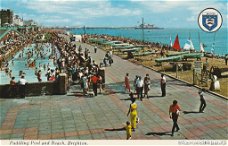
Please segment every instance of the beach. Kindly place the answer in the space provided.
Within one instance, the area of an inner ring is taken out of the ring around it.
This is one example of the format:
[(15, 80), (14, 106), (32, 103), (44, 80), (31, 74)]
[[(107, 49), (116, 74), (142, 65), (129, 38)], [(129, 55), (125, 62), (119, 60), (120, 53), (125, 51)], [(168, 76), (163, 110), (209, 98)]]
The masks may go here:
[[(165, 49), (165, 54), (172, 54), (176, 53), (176, 51), (172, 51), (170, 47), (167, 45), (165, 46), (158, 43), (148, 42), (143, 43), (142, 41), (135, 40), (107, 35), (89, 35), (85, 37), (88, 38), (104, 38), (110, 40), (117, 40), (129, 43), (137, 46), (138, 45), (143, 45), (144, 47), (143, 49), (139, 51), (142, 55), (143, 52), (151, 51), (155, 53), (152, 53), (154, 54), (142, 56), (144, 55), (139, 56), (135, 56), (134, 58), (128, 60), (136, 64), (144, 65), (145, 66), (152, 69), (162, 73), (164, 73), (173, 77), (184, 81), (190, 84), (193, 84), (193, 71), (194, 61), (197, 61), (193, 59), (187, 59), (189, 60), (185, 62), (188, 63), (192, 66), (190, 70), (182, 70), (180, 69), (176, 74), (176, 69), (173, 69), (173, 66), (168, 62), (162, 63), (162, 66), (158, 66), (156, 62), (155, 61), (156, 59), (161, 58), (160, 51), (161, 53), (161, 48)], [(205, 63), (207, 58), (208, 66), (208, 70), (210, 71), (212, 66), (219, 67), (219, 68), (228, 69), (228, 65), (225, 65), (225, 61), (223, 57), (220, 57), (216, 56), (214, 57), (203, 57), (202, 56), (201, 61)], [(227, 85), (228, 79), (226, 75), (225, 77), (217, 79), (219, 80), (221, 89), (216, 91), (213, 91), (227, 98), (228, 96), (228, 92)], [(126, 59), (128, 55), (127, 54), (120, 51), (113, 51), (113, 53), (119, 56), (124, 59)], [(211, 81), (209, 79), (206, 86), (206, 84), (198, 84), (199, 87), (209, 90)], [(109, 51), (113, 49), (109, 46), (105, 45), (106, 46), (99, 45), (100, 48), (106, 51)], [(95, 45), (97, 44), (92, 44)]]

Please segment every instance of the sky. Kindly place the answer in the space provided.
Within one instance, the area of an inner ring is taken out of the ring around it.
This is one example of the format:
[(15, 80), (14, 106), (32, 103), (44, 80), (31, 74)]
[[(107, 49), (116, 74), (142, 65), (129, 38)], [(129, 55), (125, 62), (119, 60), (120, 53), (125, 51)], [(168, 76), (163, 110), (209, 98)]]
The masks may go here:
[(140, 24), (143, 16), (145, 23), (154, 24), (159, 27), (170, 28), (198, 28), (198, 21), (197, 21), (199, 13), (204, 9), (210, 7), (217, 9), (222, 14), (223, 20), (223, 27), (227, 27), (227, 23), (228, 17), (227, 10), (228, 4), (226, 0), (219, 0), (215, 1), (211, 0), (206, 1), (202, 0), (194, 0), (190, 1), (178, 0), (163, 0), (159, 1), (145, 0), (0, 0), (0, 9), (9, 9), (13, 10), (14, 14), (18, 15), (24, 19), (31, 19), (35, 20), (39, 24), (45, 26), (67, 26), (71, 27), (90, 26), (107, 26), (111, 27), (132, 26), (136, 26)]

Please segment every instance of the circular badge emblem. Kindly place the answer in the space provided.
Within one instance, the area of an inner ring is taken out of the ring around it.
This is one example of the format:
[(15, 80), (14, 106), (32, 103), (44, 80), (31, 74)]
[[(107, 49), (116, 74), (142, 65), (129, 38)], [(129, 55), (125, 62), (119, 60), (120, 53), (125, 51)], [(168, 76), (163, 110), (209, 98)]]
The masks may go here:
[(218, 30), (219, 30), (222, 25), (223, 20), (222, 17), (221, 13), (217, 10), (213, 8), (207, 8), (202, 11), (201, 12), (198, 17), (198, 24), (200, 28), (204, 31), (209, 32), (214, 32)]

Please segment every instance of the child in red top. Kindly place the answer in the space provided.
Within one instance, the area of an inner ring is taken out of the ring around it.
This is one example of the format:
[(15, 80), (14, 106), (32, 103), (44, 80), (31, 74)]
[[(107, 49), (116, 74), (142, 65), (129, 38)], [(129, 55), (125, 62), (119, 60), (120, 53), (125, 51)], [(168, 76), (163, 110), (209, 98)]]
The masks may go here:
[(93, 87), (93, 91), (96, 97), (97, 95), (97, 86), (99, 79), (100, 78), (96, 75), (93, 75), (91, 78), (91, 80), (93, 84), (92, 83)]

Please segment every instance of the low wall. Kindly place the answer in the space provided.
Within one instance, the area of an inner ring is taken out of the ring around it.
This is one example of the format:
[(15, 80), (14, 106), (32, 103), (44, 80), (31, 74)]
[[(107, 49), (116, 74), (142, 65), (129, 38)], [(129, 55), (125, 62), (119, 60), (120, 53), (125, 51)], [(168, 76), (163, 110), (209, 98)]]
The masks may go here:
[[(26, 96), (33, 96), (48, 95), (53, 95), (66, 94), (67, 90), (67, 84), (68, 84), (66, 75), (64, 74), (60, 74), (60, 78), (57, 80), (53, 82), (46, 82), (30, 83), (26, 84)], [(5, 84), (7, 85), (0, 85), (0, 98), (9, 98), (10, 96), (13, 98), (16, 98), (14, 97), (12, 97), (11, 88), (9, 84)], [(21, 85), (16, 85), (15, 92), (14, 90), (16, 97), (20, 97), (19, 96), (19, 86)]]

